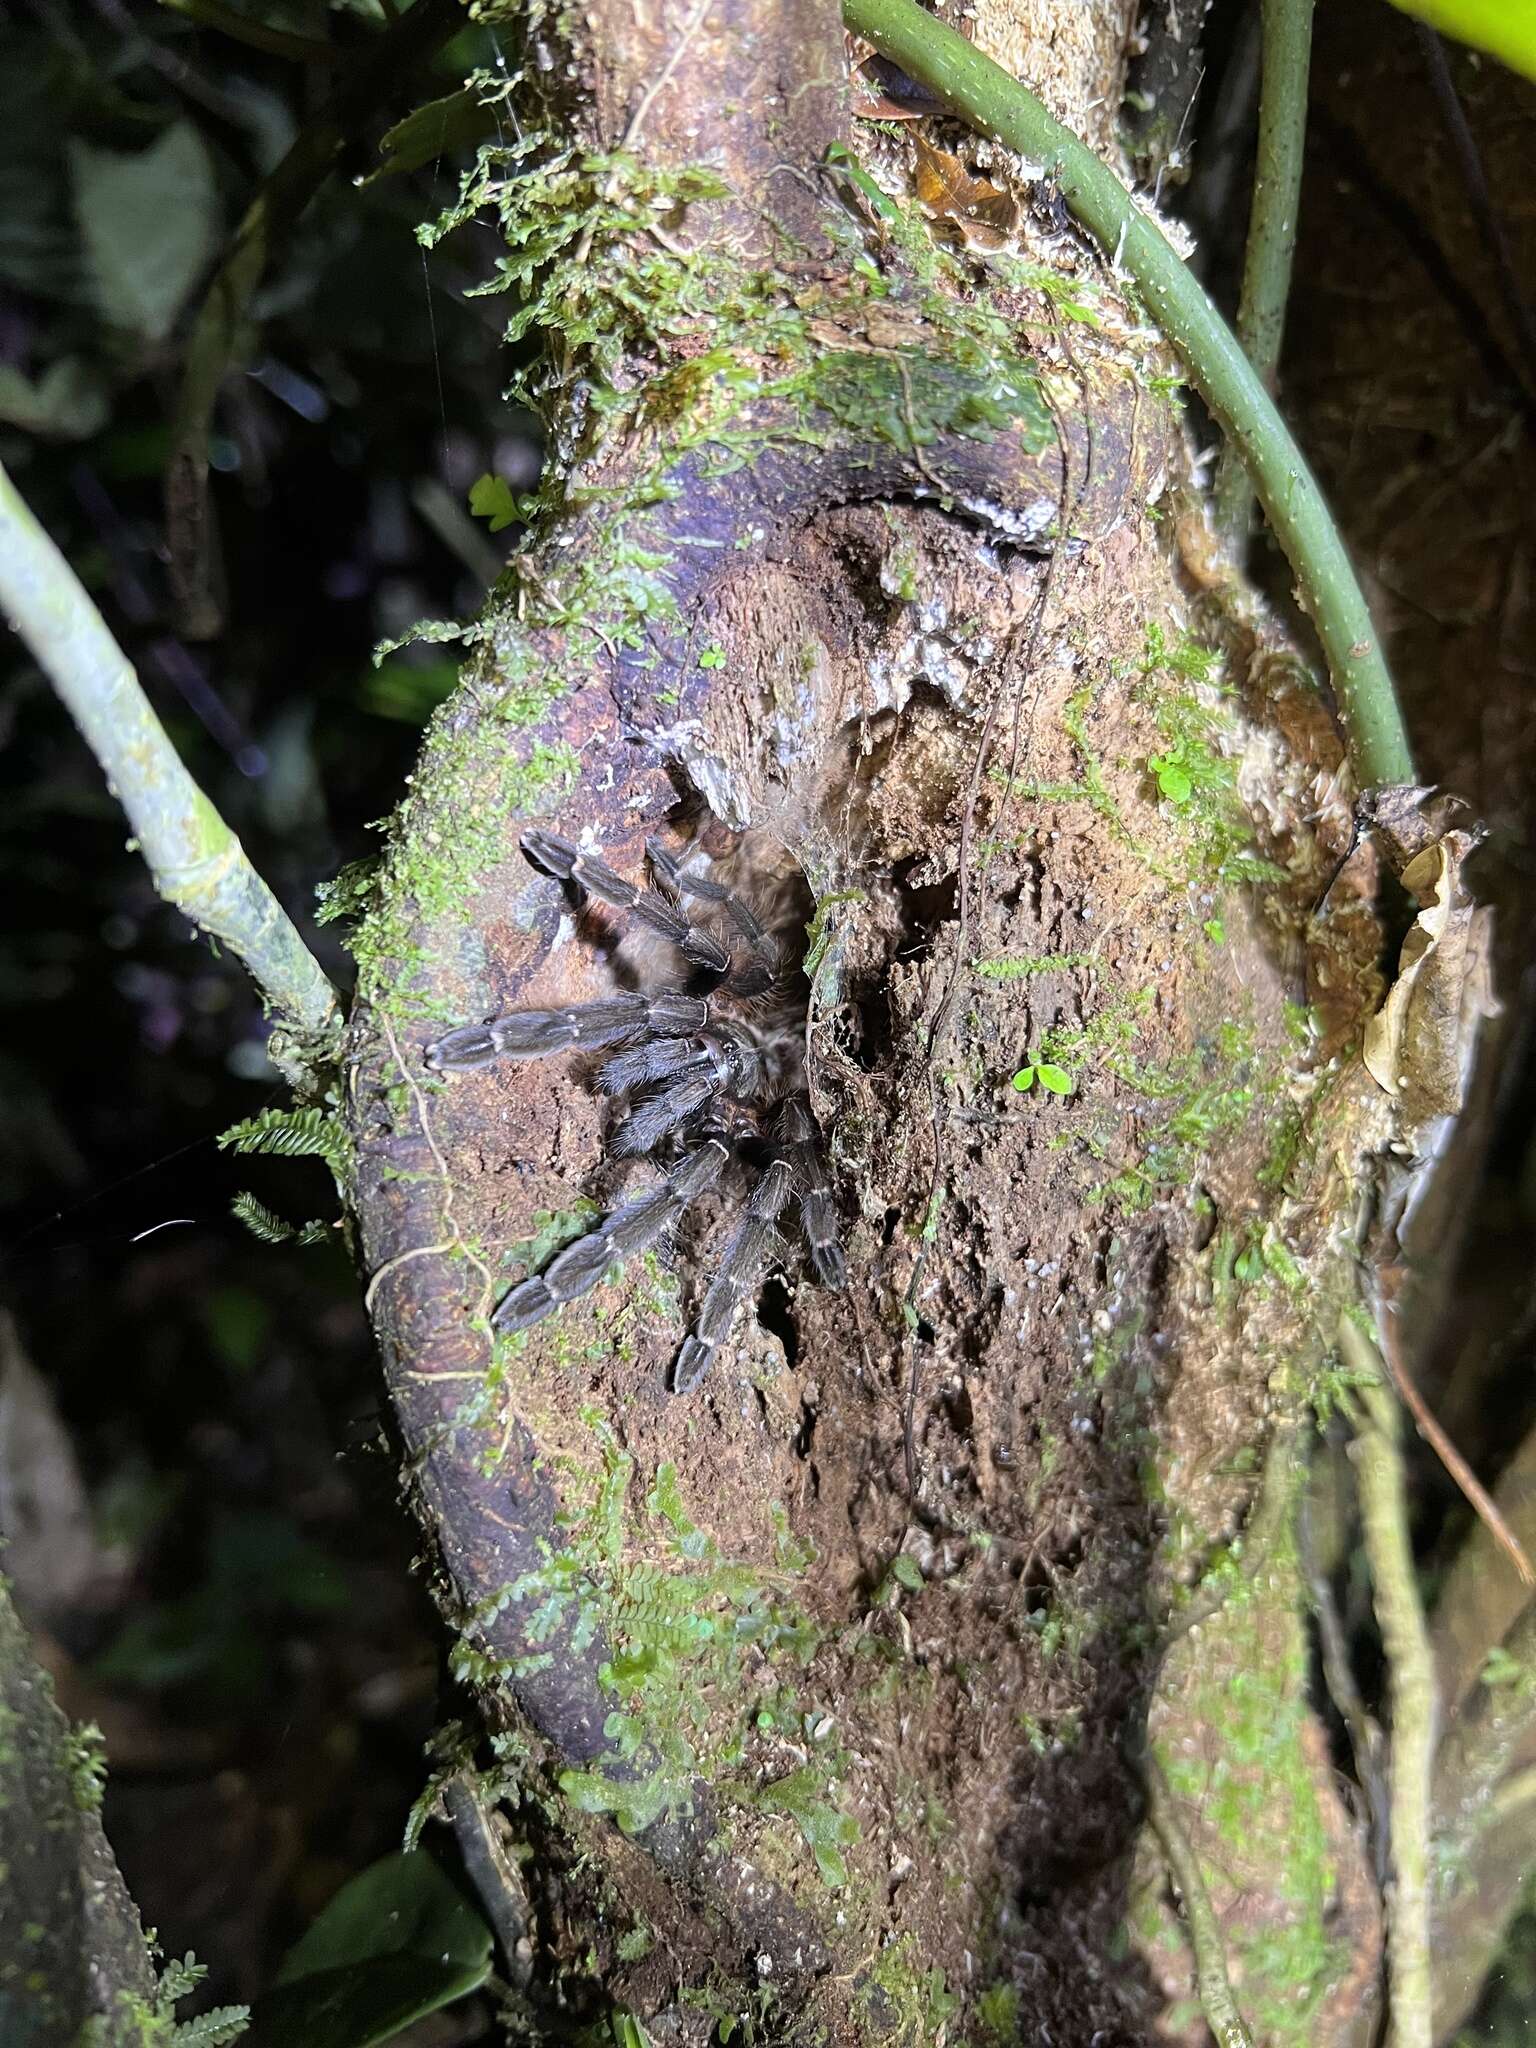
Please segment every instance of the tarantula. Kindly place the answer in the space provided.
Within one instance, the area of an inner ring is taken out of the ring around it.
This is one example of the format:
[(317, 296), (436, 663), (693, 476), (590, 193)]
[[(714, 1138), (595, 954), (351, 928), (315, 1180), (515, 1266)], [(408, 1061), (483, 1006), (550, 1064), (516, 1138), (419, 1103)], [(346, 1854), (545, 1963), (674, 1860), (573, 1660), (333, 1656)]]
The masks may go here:
[[(753, 908), (732, 890), (686, 867), (656, 840), (646, 842), (656, 888), (639, 888), (564, 838), (536, 829), (521, 840), (530, 862), (628, 915), (635, 925), (671, 943), (689, 970), (683, 988), (620, 994), (559, 1009), (518, 1011), (451, 1031), (426, 1049), (427, 1064), (439, 1073), (473, 1070), (501, 1057), (530, 1058), (561, 1052), (608, 1051), (595, 1082), (625, 1108), (609, 1142), (618, 1157), (649, 1156), (663, 1171), (662, 1181), (608, 1213), (594, 1230), (562, 1249), (541, 1272), (512, 1287), (490, 1318), (498, 1331), (524, 1330), (594, 1287), (609, 1268), (664, 1241), (691, 1205), (723, 1179), (733, 1158), (758, 1174), (672, 1371), (673, 1390), (686, 1393), (699, 1383), (763, 1268), (788, 1251), (778, 1222), (793, 1199), (815, 1275), (830, 1290), (845, 1285), (846, 1267), (804, 1073), (804, 1010), (792, 987), (797, 974)], [(705, 905), (736, 943), (689, 915), (684, 900)]]

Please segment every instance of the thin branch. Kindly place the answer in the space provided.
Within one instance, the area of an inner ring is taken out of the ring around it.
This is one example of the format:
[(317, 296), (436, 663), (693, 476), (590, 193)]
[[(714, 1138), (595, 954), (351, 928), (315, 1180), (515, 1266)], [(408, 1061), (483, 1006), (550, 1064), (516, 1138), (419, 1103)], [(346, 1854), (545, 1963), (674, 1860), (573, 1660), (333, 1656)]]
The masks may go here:
[(1149, 1817), (1182, 1900), (1194, 1960), (1196, 1989), (1207, 2025), (1219, 2048), (1252, 2048), (1252, 2037), (1239, 2012), (1227, 1973), (1224, 1949), (1220, 1929), (1203, 1880), (1198, 1856), (1178, 1820), (1169, 1788), (1155, 1759), (1150, 1754), (1144, 1759), (1143, 1774)]
[(1348, 1316), (1340, 1322), (1339, 1341), (1345, 1363), (1357, 1377), (1364, 1417), (1353, 1447), (1360, 1498), (1363, 1535), (1388, 1673), (1391, 1704), (1391, 1842), (1393, 1881), (1388, 1901), (1390, 2008), (1389, 2048), (1433, 2048), (1430, 1932), (1433, 1770), (1438, 1718), (1434, 1659), (1413, 1563), (1406, 1480), (1398, 1436), (1398, 1407), (1386, 1382), (1377, 1349)]
[(1495, 273), (1504, 308), (1520, 346), (1516, 357), (1528, 392), (1536, 365), (1536, 315), (1522, 285), (1521, 275), (1489, 186), (1482, 156), (1448, 63), (1443, 41), (1433, 28), (1421, 21), (1414, 26), (1423, 61), (1460, 170), (1468, 204)]
[(494, 1804), (483, 1797), (475, 1772), (466, 1768), (443, 1783), (443, 1803), (469, 1877), (487, 1919), (495, 1933), (508, 1976), (517, 1990), (525, 1990), (532, 1976), (534, 1915), (516, 1862), (508, 1852), (495, 1821)]
[(1536, 1608), (1528, 1606), (1497, 1645), (1490, 1644), (1480, 1678), (1451, 1719), (1437, 1756), (1434, 1793), (1439, 1830), (1437, 1863), (1444, 1877), (1435, 1902), (1436, 2040), (1442, 2044), (1456, 2038), (1494, 1961), (1536, 1861), (1536, 1837), (1529, 1808), (1536, 1782)]
[(1273, 530), (1290, 562), (1327, 655), (1357, 777), (1366, 788), (1413, 781), (1412, 757), (1390, 676), (1364, 597), (1318, 485), (1238, 341), (1154, 222), (1141, 212), (1117, 178), (1028, 91), (957, 34), (911, 0), (843, 0), (844, 23), (979, 130), (1050, 169), (1069, 208), (1134, 280), (1187, 366), (1191, 380), (1238, 450)]
[[(1313, 0), (1262, 0), (1262, 81), (1255, 168), (1245, 262), (1236, 327), (1238, 339), (1268, 393), (1275, 390), (1293, 262), (1304, 159)], [(1253, 491), (1235, 444), (1227, 443), (1218, 465), (1214, 489), (1216, 526), (1231, 547), (1245, 543), (1252, 511)]]
[(1385, 1305), (1377, 1323), (1381, 1354), (1394, 1385), (1419, 1430), (1473, 1510), (1513, 1566), (1523, 1586), (1536, 1590), (1536, 1572), (1517, 1534), (1433, 1414), (1410, 1375), (1397, 1341), (1395, 1310)]
[(0, 467), (0, 606), (67, 706), (126, 812), (159, 894), (239, 956), (278, 1018), (302, 1041), (300, 1056), (312, 1058), (333, 1047), (341, 1022), (336, 992), (280, 904), (252, 867), (239, 842), (189, 774), (99, 612), (61, 554)]

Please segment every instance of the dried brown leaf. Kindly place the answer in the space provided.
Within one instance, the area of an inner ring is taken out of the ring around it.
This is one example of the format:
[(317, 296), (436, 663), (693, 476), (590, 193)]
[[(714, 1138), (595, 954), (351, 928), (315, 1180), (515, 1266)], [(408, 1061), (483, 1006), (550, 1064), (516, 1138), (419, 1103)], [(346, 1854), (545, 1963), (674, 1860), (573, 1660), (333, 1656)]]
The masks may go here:
[(1401, 948), (1398, 974), (1379, 1012), (1366, 1024), (1363, 1059), (1374, 1080), (1399, 1102), (1407, 1131), (1461, 1110), (1482, 1019), (1496, 1013), (1490, 973), (1491, 912), (1476, 901), (1465, 881), (1465, 861), (1477, 842), (1473, 833), (1451, 829), (1411, 856), (1399, 878), (1422, 907)]

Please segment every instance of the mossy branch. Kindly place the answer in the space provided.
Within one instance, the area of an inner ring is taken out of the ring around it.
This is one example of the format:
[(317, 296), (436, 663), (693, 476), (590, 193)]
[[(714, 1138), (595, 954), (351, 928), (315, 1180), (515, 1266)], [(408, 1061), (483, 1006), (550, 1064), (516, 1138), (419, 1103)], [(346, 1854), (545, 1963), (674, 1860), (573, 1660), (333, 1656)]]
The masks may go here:
[(1536, 1865), (1536, 1832), (1532, 1826), (1532, 1800), (1536, 1793), (1536, 1607), (1527, 1606), (1497, 1644), (1490, 1644), (1478, 1679), (1450, 1723), (1435, 1760), (1434, 1799), (1438, 1827), (1437, 1866), (1442, 1878), (1435, 1901), (1435, 2039), (1442, 2043), (1457, 2036), (1496, 1957)]
[(4, 471), (0, 468), (0, 604), (74, 718), (128, 817), (160, 895), (240, 957), (272, 1009), (312, 1059), (334, 1046), (341, 1022), (336, 992), (280, 904), (252, 867), (238, 840), (188, 773), (100, 613), (54, 543), (38, 523)]
[[(0, 1579), (0, 1860), (5, 1872), (5, 1912), (0, 1918), (0, 2006), (5, 2040), (64, 2043), (88, 2038), (103, 2048), (134, 2048), (150, 2037), (137, 2016), (151, 2012), (156, 1981), (139, 1919), (101, 1827), (102, 1778), (99, 1729), (71, 1727), (55, 1700), (51, 1680), (36, 1661), (4, 1580)], [(13, 1341), (0, 1327), (0, 1348)]]
[[(1314, 0), (1262, 0), (1262, 79), (1255, 171), (1236, 333), (1265, 390), (1274, 392), (1293, 262), (1302, 180)], [(1247, 538), (1253, 493), (1241, 459), (1230, 441), (1218, 464), (1214, 489), (1216, 524), (1230, 546), (1240, 547)]]
[(1430, 1927), (1432, 1834), (1432, 1778), (1437, 1732), (1437, 1688), (1433, 1654), (1413, 1563), (1406, 1480), (1399, 1440), (1399, 1410), (1378, 1349), (1348, 1316), (1340, 1323), (1339, 1346), (1350, 1373), (1358, 1379), (1363, 1419), (1352, 1450), (1360, 1498), (1363, 1536), (1388, 1672), (1392, 1712), (1390, 1812), (1393, 1880), (1389, 1901), (1390, 2048), (1433, 2048)]
[(1235, 446), (1288, 560), (1327, 655), (1358, 779), (1365, 788), (1413, 781), (1412, 757), (1390, 676), (1364, 597), (1320, 489), (1237, 339), (1154, 222), (1141, 212), (1119, 180), (1024, 87), (913, 0), (842, 0), (845, 24), (935, 93), (972, 126), (1050, 169), (1070, 210), (1133, 279), (1188, 368), (1190, 378)]

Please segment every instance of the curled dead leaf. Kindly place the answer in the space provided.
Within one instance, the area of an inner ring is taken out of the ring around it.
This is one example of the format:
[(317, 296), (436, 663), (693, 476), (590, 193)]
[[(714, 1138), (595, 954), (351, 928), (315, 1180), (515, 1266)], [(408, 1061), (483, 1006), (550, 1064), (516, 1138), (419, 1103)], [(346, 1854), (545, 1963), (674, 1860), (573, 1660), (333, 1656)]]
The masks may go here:
[(1465, 861), (1478, 841), (1472, 832), (1451, 828), (1413, 854), (1400, 871), (1400, 881), (1422, 907), (1401, 948), (1398, 973), (1379, 1011), (1365, 1026), (1363, 1054), (1365, 1065), (1378, 1084), (1398, 1101), (1407, 1135), (1439, 1117), (1455, 1115), (1462, 1106), (1483, 1019), (1498, 1013), (1491, 982), (1491, 911), (1477, 903), (1465, 880)]
[(914, 186), (921, 204), (937, 220), (948, 223), (969, 245), (993, 252), (1010, 242), (1019, 222), (1019, 206), (1012, 193), (969, 170), (959, 158), (918, 137), (915, 144)]

